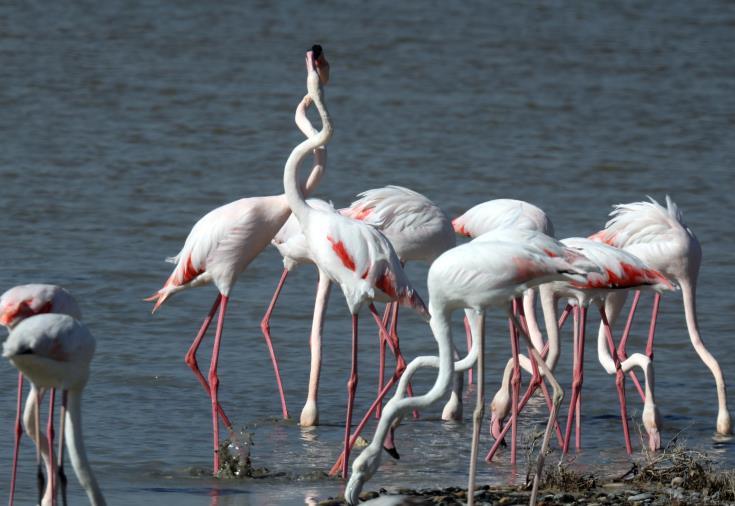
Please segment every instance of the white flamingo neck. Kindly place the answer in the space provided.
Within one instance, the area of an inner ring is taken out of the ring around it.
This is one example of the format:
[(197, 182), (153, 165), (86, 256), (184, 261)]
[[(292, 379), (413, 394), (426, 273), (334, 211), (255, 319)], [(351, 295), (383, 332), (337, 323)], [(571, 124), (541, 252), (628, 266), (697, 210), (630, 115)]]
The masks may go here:
[(65, 440), (69, 457), (80, 484), (87, 494), (92, 506), (105, 506), (106, 502), (104, 497), (88, 461), (84, 444), (82, 431), (81, 410), (81, 390), (69, 390), (68, 392)]
[[(302, 226), (307, 217), (310, 208), (306, 202), (304, 193), (298, 183), (298, 170), (303, 160), (309, 152), (328, 143), (331, 138), (333, 131), (330, 117), (323, 100), (323, 94), (321, 89), (318, 85), (318, 77), (315, 72), (310, 72), (307, 83), (309, 90), (309, 94), (317, 108), (322, 122), (322, 129), (314, 136), (302, 142), (293, 149), (287, 160), (284, 171), (284, 188), (287, 201)], [(318, 183), (319, 175), (315, 178), (311, 176), (307, 186), (308, 192)]]

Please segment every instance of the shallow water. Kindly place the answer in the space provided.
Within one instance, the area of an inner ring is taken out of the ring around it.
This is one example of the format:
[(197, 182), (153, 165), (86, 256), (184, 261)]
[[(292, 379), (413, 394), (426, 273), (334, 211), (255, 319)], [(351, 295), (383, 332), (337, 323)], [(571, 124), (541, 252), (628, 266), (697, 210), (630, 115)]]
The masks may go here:
[[(206, 505), (298, 504), (340, 493), (340, 481), (313, 478), (315, 470), (326, 470), (339, 452), (349, 355), (349, 317), (337, 291), (326, 324), (323, 380), (320, 398), (322, 426), (307, 430), (277, 419), (280, 411), (272, 370), (258, 326), (282, 266), (276, 251), (268, 248), (239, 279), (229, 310), (220, 364), (222, 404), (236, 423), (254, 432), (253, 464), (285, 476), (258, 480), (224, 482), (198, 476), (211, 462), (210, 404), (182, 359), (216, 292), (211, 286), (175, 296), (155, 317), (141, 299), (158, 289), (171, 270), (162, 258), (177, 253), (193, 223), (208, 210), (239, 197), (281, 193), (283, 163), (300, 136), (292, 123), (293, 110), (304, 92), (303, 51), (316, 40), (324, 45), (333, 70), (326, 98), (337, 129), (329, 148), (329, 167), (317, 194), (342, 207), (363, 189), (396, 183), (426, 194), (453, 216), (481, 201), (503, 197), (527, 199), (546, 210), (560, 237), (586, 235), (602, 227), (612, 204), (671, 194), (704, 247), (698, 304), (703, 338), (728, 375), (735, 365), (730, 338), (734, 305), (731, 298), (735, 175), (734, 6), (726, 2), (660, 2), (504, 4), (428, 2), (409, 6), (387, 2), (271, 3), (172, 6), (153, 0), (65, 5), (34, 2), (0, 6), (0, 49), (4, 66), (0, 95), (0, 232), (4, 238), (0, 288), (38, 280), (64, 285), (76, 295), (99, 345), (83, 408), (88, 452), (110, 504)], [(713, 441), (716, 406), (714, 382), (689, 345), (678, 295), (664, 298), (656, 346), (657, 400), (664, 418), (663, 440), (678, 435), (732, 467), (735, 460), (731, 441)], [(440, 405), (398, 431), (402, 460), (386, 463), (367, 488), (465, 484), (472, 403), (468, 399), (464, 424), (439, 423)], [(290, 277), (272, 324), (291, 414), (297, 417), (306, 394), (308, 339), (315, 271), (304, 267)], [(585, 377), (583, 466), (627, 471), (613, 379), (604, 375), (589, 351)], [(6, 435), (0, 439), (0, 492), (7, 494), (16, 372), (6, 364), (0, 371), (0, 423)], [(370, 323), (362, 324), (358, 413), (368, 407), (376, 382), (376, 339)], [(401, 319), (402, 350), (407, 357), (437, 352), (427, 326), (408, 313)], [(501, 317), (493, 316), (489, 325), (490, 396), (509, 351)], [(24, 440), (17, 504), (31, 504), (34, 496), (33, 448)], [(494, 465), (480, 465), (480, 483), (513, 480), (506, 451)], [(426, 266), (410, 265), (409, 276), (425, 295)], [(630, 350), (640, 350), (646, 322), (640, 316)], [(559, 372), (569, 384), (568, 339)], [(426, 390), (433, 378), (429, 371), (418, 376), (417, 391)], [(540, 416), (523, 418), (524, 432), (544, 418)], [(633, 412), (642, 408), (632, 388), (628, 389)], [(84, 502), (72, 478), (72, 503)], [(199, 364), (208, 365), (207, 340)]]

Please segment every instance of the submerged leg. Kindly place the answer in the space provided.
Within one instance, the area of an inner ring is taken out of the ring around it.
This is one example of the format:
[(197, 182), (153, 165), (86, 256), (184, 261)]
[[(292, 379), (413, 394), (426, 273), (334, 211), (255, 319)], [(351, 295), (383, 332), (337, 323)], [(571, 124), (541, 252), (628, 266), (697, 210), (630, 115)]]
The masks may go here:
[(323, 273), (319, 271), (319, 279), (315, 301), (310, 340), (310, 352), (311, 356), (309, 380), (307, 400), (301, 412), (300, 423), (302, 427), (314, 426), (319, 424), (319, 416), (317, 404), (321, 365), (322, 353), (322, 337), (324, 325), (324, 319), (331, 289), (331, 283), (328, 277)]
[(511, 407), (511, 465), (516, 464), (517, 436), (517, 429), (518, 409), (520, 389), (520, 366), (518, 354), (518, 339), (517, 328), (513, 323), (515, 318), (516, 306), (515, 300), (513, 303), (513, 317), (509, 322), (511, 341), (511, 347), (513, 359), (513, 373), (511, 379), (512, 400)]
[(358, 315), (352, 314), (352, 363), (350, 375), (347, 385), (348, 391), (347, 413), (345, 423), (344, 446), (344, 459), (342, 465), (342, 472), (343, 480), (347, 478), (349, 459), (350, 447), (349, 442), (350, 438), (352, 414), (353, 410), (354, 398), (358, 381), (357, 360), (358, 338)]
[(68, 390), (62, 390), (62, 402), (60, 418), (59, 443), (58, 448), (58, 460), (57, 464), (59, 480), (61, 486), (62, 506), (67, 506), (67, 479), (64, 470), (64, 442), (66, 426), (66, 418), (68, 399)]
[(218, 320), (214, 344), (211, 358), (208, 378), (210, 387), (212, 408), (213, 432), (213, 448), (214, 454), (213, 461), (214, 472), (215, 476), (219, 469), (219, 436), (218, 411), (219, 404), (218, 397), (219, 379), (217, 373), (220, 347), (224, 321), (227, 306), (229, 298), (222, 294)]
[(467, 496), (468, 502), (468, 506), (473, 506), (474, 502), (475, 480), (476, 476), (477, 456), (479, 445), (479, 437), (484, 411), (485, 402), (484, 383), (484, 319), (482, 319), (480, 330), (477, 337), (479, 346), (479, 353), (477, 359), (477, 397), (475, 409), (473, 413), (473, 425), (469, 473), (468, 490)]
[(288, 275), (289, 271), (285, 267), (268, 308), (261, 321), (260, 327), (268, 347), (275, 374), (281, 402), (282, 412), (283, 419), (289, 419), (284, 390), (278, 365), (277, 359), (273, 345), (270, 330), (270, 320), (278, 298)]
[(553, 395), (552, 408), (544, 435), (537, 462), (536, 471), (533, 481), (530, 504), (535, 505), (537, 500), (540, 478), (552, 430), (555, 423), (559, 407), (564, 395), (563, 390), (541, 356), (535, 348), (529, 336), (523, 332), (520, 323), (509, 307), (508, 314), (515, 326), (519, 329), (526, 340), (533, 357), (541, 368), (545, 376), (552, 385)]
[[(577, 336), (577, 354), (575, 358), (575, 364), (573, 376), (572, 391), (567, 418), (567, 423), (565, 428), (565, 432), (563, 450), (563, 454), (567, 454), (571, 435), (571, 431), (574, 412), (580, 409), (578, 402), (581, 396), (581, 390), (583, 379), (583, 363), (584, 351), (585, 331), (587, 315), (587, 307), (579, 307), (578, 329), (575, 333)], [(579, 448), (581, 435), (579, 432), (579, 426), (578, 424), (577, 442), (576, 440), (577, 448)]]
[(20, 440), (22, 433), (21, 419), (22, 405), (23, 375), (19, 371), (18, 375), (17, 396), (17, 411), (14, 429), (14, 439), (13, 460), (11, 474), (11, 478), (9, 500), (9, 506), (13, 506), (16, 478), (18, 456), (19, 452)]
[(621, 417), (627, 453), (632, 455), (632, 447), (630, 439), (627, 416), (627, 409), (625, 395), (625, 376), (620, 364), (619, 360), (612, 336), (612, 332), (603, 307), (601, 305), (600, 312), (603, 326), (605, 330), (607, 340), (610, 353), (615, 364), (616, 384), (619, 400)]
[(47, 425), (48, 450), (50, 466), (48, 479), (50, 484), (51, 492), (51, 506), (55, 506), (56, 502), (56, 476), (54, 456), (53, 446), (54, 440), (54, 423), (53, 419), (54, 411), (56, 389), (51, 387), (49, 397), (49, 405)]

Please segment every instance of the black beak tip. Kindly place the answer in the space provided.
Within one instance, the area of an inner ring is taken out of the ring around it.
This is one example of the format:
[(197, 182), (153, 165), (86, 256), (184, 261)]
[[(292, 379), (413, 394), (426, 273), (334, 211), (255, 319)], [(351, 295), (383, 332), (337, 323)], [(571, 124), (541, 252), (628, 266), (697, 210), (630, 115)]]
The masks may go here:
[(314, 60), (317, 60), (321, 55), (323, 51), (322, 46), (318, 44), (314, 44), (311, 49), (313, 56)]
[(384, 450), (392, 457), (397, 460), (400, 460), (400, 455), (395, 447), (392, 448), (388, 448), (384, 447)]

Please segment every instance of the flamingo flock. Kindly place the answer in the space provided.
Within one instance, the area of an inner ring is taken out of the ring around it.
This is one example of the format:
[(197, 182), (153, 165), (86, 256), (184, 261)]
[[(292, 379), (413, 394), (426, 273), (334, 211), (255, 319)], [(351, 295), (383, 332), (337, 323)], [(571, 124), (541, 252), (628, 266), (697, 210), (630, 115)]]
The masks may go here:
[[(702, 249), (693, 232), (684, 224), (681, 211), (667, 195), (665, 208), (654, 200), (617, 205), (603, 230), (586, 237), (555, 240), (553, 223), (541, 209), (527, 202), (502, 198), (481, 203), (452, 220), (428, 198), (410, 189), (390, 185), (365, 191), (346, 209), (335, 209), (330, 202), (309, 197), (326, 173), (326, 148), (334, 132), (324, 93), (331, 70), (320, 45), (306, 52), (307, 92), (296, 108), (295, 123), (307, 138), (292, 149), (285, 163), (282, 195), (244, 198), (213, 209), (194, 224), (177, 256), (168, 260), (176, 265), (162, 287), (146, 300), (153, 302), (153, 313), (179, 291), (213, 283), (218, 293), (184, 358), (211, 401), (214, 473), (219, 469), (220, 421), (230, 433), (234, 427), (219, 400), (218, 360), (228, 302), (238, 277), (270, 243), (283, 255), (284, 270), (260, 326), (274, 367), (283, 418), (290, 417), (269, 325), (289, 272), (300, 264), (315, 264), (319, 275), (310, 339), (309, 393), (299, 418), (302, 426), (319, 425), (318, 395), (325, 314), (332, 284), (340, 287), (352, 320), (352, 346), (342, 452), (331, 472), (346, 478), (345, 500), (356, 505), (363, 487), (377, 472), (385, 452), (398, 459), (393, 431), (404, 416), (445, 400), (443, 419), (462, 419), (462, 375), (468, 370), (477, 386), (469, 467), (468, 504), (472, 504), (485, 404), (485, 316), (493, 307), (509, 321), (510, 353), (500, 387), (490, 405), (490, 430), (496, 441), (485, 458), (491, 460), (509, 429), (511, 433), (511, 462), (516, 463), (517, 421), (531, 395), (541, 388), (549, 413), (533, 480), (530, 504), (535, 504), (545, 455), (555, 432), (562, 453), (568, 453), (574, 426), (576, 449), (581, 448), (583, 365), (589, 306), (596, 305), (599, 318), (597, 356), (606, 373), (615, 376), (625, 448), (631, 454), (625, 387), (626, 374), (632, 379), (644, 405), (642, 419), (651, 451), (661, 447), (661, 418), (655, 400), (653, 341), (661, 298), (668, 292), (681, 292), (688, 332), (695, 350), (713, 374), (718, 394), (717, 433), (730, 434), (732, 430), (722, 369), (701, 340), (696, 311), (696, 288)], [(2, 353), (18, 370), (17, 409), (9, 504), (13, 505), (18, 452), (23, 427), (36, 446), (40, 505), (57, 505), (59, 491), (65, 504), (64, 448), (92, 505), (106, 504), (86, 454), (81, 429), (81, 395), (89, 377), (95, 342), (71, 293), (58, 286), (35, 284), (13, 287), (0, 297), (0, 321), (9, 331)], [(353, 431), (354, 402), (357, 384), (358, 317), (366, 308), (377, 325), (379, 340), (379, 382), (375, 400)], [(437, 345), (437, 355), (406, 360), (399, 348), (398, 313), (401, 306), (414, 310), (425, 319)], [(572, 347), (573, 378), (565, 425), (556, 419), (565, 395), (554, 371), (561, 356), (560, 330), (571, 314), (573, 318)], [(655, 294), (645, 353), (627, 354), (626, 346), (637, 304), (643, 291)], [(409, 260), (429, 263), (427, 304), (417, 292), (403, 268)], [(209, 369), (205, 378), (195, 356), (215, 316), (217, 320)], [(349, 466), (352, 444), (374, 414), (379, 420), (370, 443)], [(437, 369), (435, 382), (427, 392), (416, 396), (409, 381), (420, 368)], [(452, 316), (462, 310), (466, 328), (467, 354), (461, 357), (452, 337)], [(624, 328), (616, 345), (613, 331), (630, 290), (636, 293)], [(59, 446), (54, 448), (54, 409), (57, 389), (62, 393)], [(49, 413), (45, 434), (41, 427), (39, 403), (49, 393)], [(397, 363), (389, 381), (385, 381), (386, 345)], [(306, 115), (314, 105), (322, 127), (316, 131)], [(315, 163), (307, 176), (299, 168), (311, 153)], [(23, 378), (29, 379), (32, 388), (22, 409)], [(525, 370), (532, 376), (521, 398), (521, 373)], [(543, 330), (537, 318), (537, 299), (543, 314)], [(527, 353), (520, 351), (519, 335), (523, 337)], [(471, 239), (457, 246), (457, 235)], [(387, 304), (382, 316), (375, 302)], [(559, 317), (559, 301), (568, 303)], [(634, 368), (643, 372), (642, 387)], [(381, 405), (395, 385), (392, 397)]]

